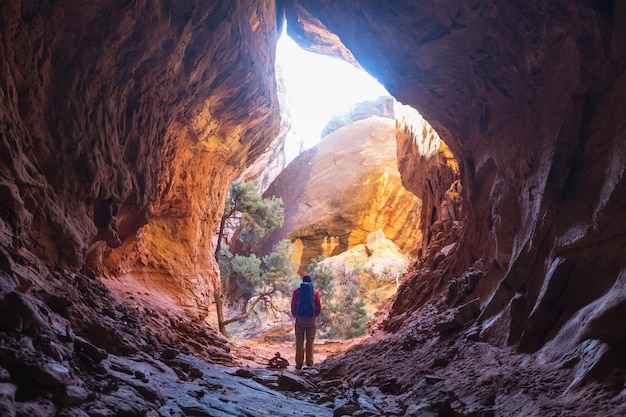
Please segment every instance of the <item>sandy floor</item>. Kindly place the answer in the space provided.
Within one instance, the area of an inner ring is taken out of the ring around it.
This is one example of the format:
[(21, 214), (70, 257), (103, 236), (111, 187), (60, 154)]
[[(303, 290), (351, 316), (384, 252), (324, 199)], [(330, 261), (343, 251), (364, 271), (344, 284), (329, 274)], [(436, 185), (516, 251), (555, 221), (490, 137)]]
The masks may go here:
[[(277, 342), (258, 339), (256, 340), (244, 340), (238, 341), (232, 345), (232, 351), (238, 365), (253, 368), (266, 367), (270, 359), (274, 357), (277, 352), (284, 358), (288, 360), (290, 367), (295, 366), (295, 345), (293, 341)], [(314, 353), (315, 363), (318, 364), (329, 358), (342, 354), (350, 348), (361, 344), (365, 337), (346, 340), (330, 340), (320, 339), (315, 341), (314, 348)]]

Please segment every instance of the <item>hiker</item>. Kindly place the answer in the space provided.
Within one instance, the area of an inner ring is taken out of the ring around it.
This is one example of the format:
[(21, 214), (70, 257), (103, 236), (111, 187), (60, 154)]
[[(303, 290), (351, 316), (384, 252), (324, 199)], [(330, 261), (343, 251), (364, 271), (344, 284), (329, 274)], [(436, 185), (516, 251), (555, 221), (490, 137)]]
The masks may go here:
[[(296, 364), (296, 369), (301, 370), (306, 353), (306, 366), (309, 367), (313, 366), (313, 346), (316, 330), (316, 318), (321, 314), (321, 303), (319, 293), (313, 286), (309, 275), (304, 275), (300, 287), (295, 289), (292, 296), (291, 305), (291, 312), (295, 319), (296, 356), (295, 360)], [(303, 345), (306, 339), (306, 352)]]

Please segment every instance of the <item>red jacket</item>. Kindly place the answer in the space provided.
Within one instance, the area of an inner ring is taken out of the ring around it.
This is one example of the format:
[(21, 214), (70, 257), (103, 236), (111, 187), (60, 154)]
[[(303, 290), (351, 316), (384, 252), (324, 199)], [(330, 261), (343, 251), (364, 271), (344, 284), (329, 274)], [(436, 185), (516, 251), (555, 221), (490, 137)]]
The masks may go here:
[[(296, 288), (293, 293), (291, 301), (291, 312), (293, 317), (297, 317), (296, 307), (299, 294), (300, 290), (300, 288)], [(320, 297), (319, 293), (317, 289), (314, 290), (316, 308), (315, 317), (317, 317), (321, 314), (321, 310), (322, 310)]]

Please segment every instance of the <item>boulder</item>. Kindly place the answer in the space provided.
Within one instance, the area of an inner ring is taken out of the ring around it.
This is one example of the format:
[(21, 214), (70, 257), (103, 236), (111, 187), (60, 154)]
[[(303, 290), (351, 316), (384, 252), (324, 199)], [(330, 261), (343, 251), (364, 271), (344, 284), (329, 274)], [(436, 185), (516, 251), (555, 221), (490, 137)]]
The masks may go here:
[(421, 245), (419, 226), (421, 201), (403, 187), (396, 166), (395, 121), (384, 118), (372, 118), (352, 123), (327, 136), (318, 146), (302, 154), (286, 167), (263, 195), (283, 198), (286, 221), (282, 227), (268, 234), (257, 246), (261, 255), (282, 239), (288, 238), (296, 244), (300, 252), (301, 271), (305, 271), (311, 259), (321, 255), (334, 256), (364, 242), (369, 234), (379, 229), (405, 253), (413, 253), (417, 245)]

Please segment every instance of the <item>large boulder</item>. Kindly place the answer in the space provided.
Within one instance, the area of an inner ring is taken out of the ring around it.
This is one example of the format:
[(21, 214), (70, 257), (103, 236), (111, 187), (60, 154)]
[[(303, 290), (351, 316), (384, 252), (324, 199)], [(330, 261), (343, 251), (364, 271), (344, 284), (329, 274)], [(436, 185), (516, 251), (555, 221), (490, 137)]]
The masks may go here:
[(348, 250), (338, 255), (322, 260), (320, 264), (328, 267), (335, 278), (342, 277), (346, 275), (358, 275), (363, 272), (395, 280), (395, 282), (399, 282), (401, 274), (405, 273), (410, 260), (392, 241), (386, 238), (382, 230), (378, 230), (368, 235), (365, 242), (354, 246)]
[(285, 221), (283, 227), (274, 231), (258, 244), (258, 253), (265, 254), (279, 241), (286, 238), (296, 243), (300, 253), (301, 272), (305, 272), (311, 259), (321, 255), (333, 256), (364, 242), (369, 234), (379, 229), (405, 253), (415, 253), (416, 246), (421, 244), (419, 225), (421, 201), (402, 186), (396, 162), (395, 120), (374, 117), (349, 124), (328, 135), (321, 143), (292, 161), (270, 186), (264, 195), (282, 198), (284, 203)]

